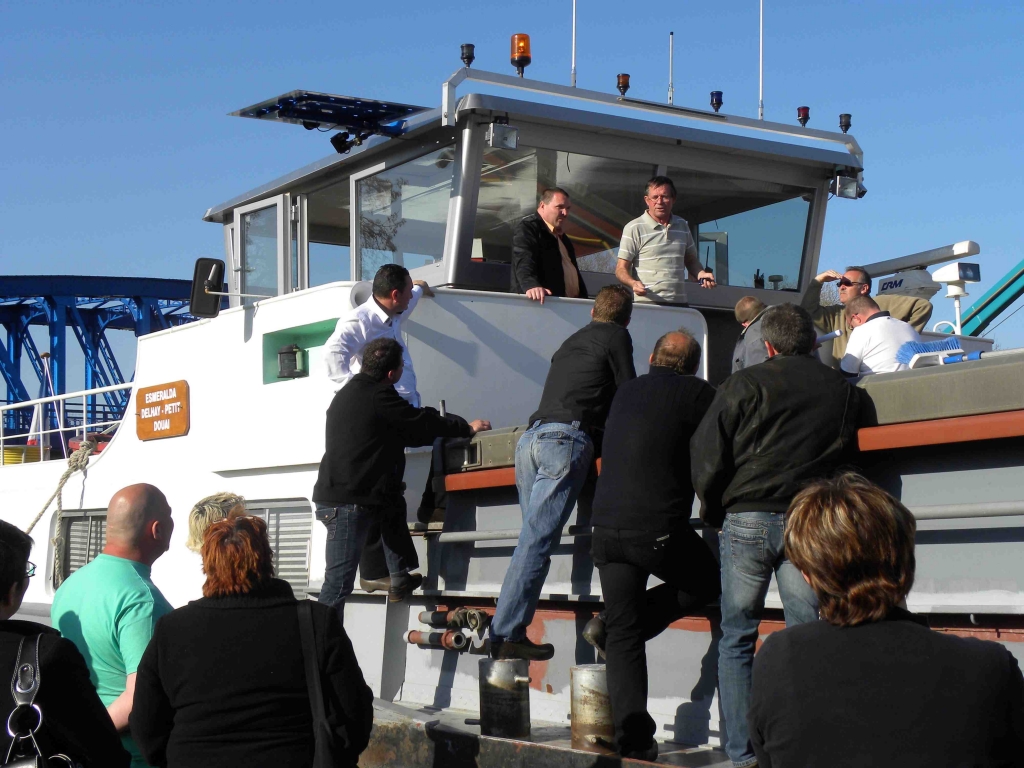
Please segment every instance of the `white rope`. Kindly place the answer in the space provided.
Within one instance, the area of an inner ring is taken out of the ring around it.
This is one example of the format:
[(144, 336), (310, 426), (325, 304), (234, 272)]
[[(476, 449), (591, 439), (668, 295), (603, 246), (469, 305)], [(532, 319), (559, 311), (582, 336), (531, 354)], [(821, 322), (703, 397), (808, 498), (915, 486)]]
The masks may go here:
[(55, 582), (58, 586), (63, 579), (62, 567), (63, 547), (63, 534), (61, 522), (62, 512), (62, 490), (69, 479), (75, 472), (86, 469), (90, 454), (96, 449), (97, 443), (93, 440), (85, 440), (78, 449), (74, 451), (68, 459), (68, 467), (61, 476), (56, 489), (44, 506), (27, 527), (25, 532), (29, 534), (44, 515), (55, 498), (57, 499), (57, 511), (55, 521), (55, 536), (52, 541), (54, 545), (54, 566)]

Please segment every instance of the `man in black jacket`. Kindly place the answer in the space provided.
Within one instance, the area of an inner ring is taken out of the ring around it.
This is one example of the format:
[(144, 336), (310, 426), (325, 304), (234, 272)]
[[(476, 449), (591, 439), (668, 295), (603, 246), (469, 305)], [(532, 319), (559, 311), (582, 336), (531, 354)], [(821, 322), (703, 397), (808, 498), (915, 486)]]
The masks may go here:
[(545, 296), (587, 298), (587, 290), (576, 261), (573, 245), (562, 229), (571, 207), (568, 193), (558, 187), (544, 190), (536, 214), (527, 215), (516, 227), (514, 233), (511, 278), (511, 292), (524, 293), (532, 300), (543, 303)]
[[(0, 678), (3, 682), (0, 695), (6, 704), (0, 706), (0, 717), (5, 723), (14, 705), (10, 683), (22, 644), (34, 654), (35, 640), (39, 635), (39, 691), (35, 700), (44, 718), (36, 737), (45, 757), (60, 753), (67, 754), (87, 768), (127, 768), (132, 758), (123, 747), (112, 722), (92, 683), (84, 660), (74, 644), (62, 638), (57, 630), (37, 623), (10, 619), (20, 608), (36, 566), (28, 561), (33, 539), (12, 525), (0, 519)], [(11, 740), (6, 730), (0, 730), (0, 758), (7, 758)], [(13, 724), (35, 724), (34, 713), (15, 718)], [(34, 755), (30, 740), (19, 744)]]
[(691, 441), (693, 485), (702, 504), (701, 514), (705, 524), (722, 530), (719, 538), (722, 568), (722, 632), (719, 667), (720, 694), (728, 732), (725, 750), (737, 768), (757, 763), (748, 738), (747, 720), (752, 660), (771, 573), (775, 572), (788, 626), (817, 620), (817, 599), (799, 572), (786, 558), (783, 544), (784, 512), (806, 482), (830, 475), (855, 449), (858, 392), (841, 375), (811, 355), (816, 336), (809, 313), (793, 304), (782, 304), (767, 309), (760, 324), (769, 360), (733, 374), (719, 386), (715, 399)]
[(550, 564), (550, 556), (573, 509), (599, 449), (608, 411), (617, 388), (635, 377), (631, 337), (626, 329), (631, 315), (632, 297), (628, 290), (618, 285), (601, 288), (590, 314), (594, 321), (568, 338), (554, 354), (538, 410), (529, 418), (530, 427), (517, 443), (515, 461), (517, 486), (523, 521), (520, 537), (502, 585), (496, 612), (489, 628), (491, 656), (497, 658), (551, 659), (555, 651), (551, 644), (535, 644), (526, 637)]
[[(602, 617), (594, 618), (583, 636), (605, 650), (607, 661), (607, 680), (620, 755), (652, 760), (657, 756), (656, 724), (647, 711), (647, 668), (645, 643), (663, 631), (671, 622), (717, 598), (720, 591), (719, 568), (710, 549), (689, 524), (694, 497), (690, 476), (690, 439), (714, 398), (714, 388), (696, 376), (702, 348), (690, 334), (679, 330), (663, 335), (654, 346), (648, 373), (622, 385), (616, 393), (606, 424), (602, 467), (593, 504), (592, 558), (599, 570), (605, 607)], [(665, 582), (647, 591), (646, 586), (650, 574)]]
[(352, 591), (355, 575), (371, 522), (379, 520), (392, 585), (405, 589), (410, 569), (395, 543), (406, 521), (391, 513), (405, 507), (394, 503), (394, 498), (405, 491), (400, 469), (404, 466), (404, 448), (430, 445), (437, 437), (465, 437), (490, 428), (489, 422), (478, 420), (469, 423), (455, 415), (442, 416), (433, 408), (415, 408), (397, 393), (394, 386), (403, 374), (402, 346), (392, 338), (380, 338), (368, 343), (363, 351), (362, 369), (336, 395), (327, 412), (326, 447), (313, 494), (317, 518), (328, 527), (325, 581), (318, 601), (335, 606), (343, 620), (344, 600)]

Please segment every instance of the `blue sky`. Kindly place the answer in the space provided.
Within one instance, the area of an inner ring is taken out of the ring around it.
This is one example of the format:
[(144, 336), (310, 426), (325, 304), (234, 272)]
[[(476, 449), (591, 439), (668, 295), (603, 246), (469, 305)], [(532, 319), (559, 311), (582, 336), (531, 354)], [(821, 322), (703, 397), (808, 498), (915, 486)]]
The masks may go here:
[[(222, 254), (221, 227), (200, 221), (206, 208), (332, 152), (324, 134), (225, 116), (227, 112), (298, 87), (429, 105), (439, 103), (441, 81), (457, 68), (459, 43), (477, 44), (477, 67), (508, 73), (508, 35), (521, 30), (533, 36), (532, 77), (569, 83), (571, 0), (500, 2), (216, 2), (135, 3), (94, 0), (88, 3), (40, 2), (4, 4), (0, 80), (7, 107), (0, 115), (0, 273), (60, 273), (190, 277), (195, 257)], [(1024, 256), (1019, 185), (1024, 169), (1019, 133), (1024, 130), (1024, 4), (1017, 2), (917, 2), (766, 0), (766, 119), (794, 123), (796, 106), (811, 106), (811, 127), (835, 130), (840, 111), (853, 113), (853, 132), (866, 152), (866, 199), (831, 203), (821, 260), (822, 268), (894, 257), (966, 239), (980, 242), (983, 281), (967, 305)], [(616, 72), (632, 74), (631, 96), (664, 100), (667, 81), (667, 33), (676, 31), (676, 103), (705, 107), (711, 89), (725, 91), (725, 111), (754, 118), (757, 106), (757, 2), (626, 4), (604, 0), (579, 0), (578, 86), (612, 91)], [(1000, 346), (1024, 345), (1023, 311), (994, 332)], [(951, 302), (938, 299), (935, 320), (952, 316)]]

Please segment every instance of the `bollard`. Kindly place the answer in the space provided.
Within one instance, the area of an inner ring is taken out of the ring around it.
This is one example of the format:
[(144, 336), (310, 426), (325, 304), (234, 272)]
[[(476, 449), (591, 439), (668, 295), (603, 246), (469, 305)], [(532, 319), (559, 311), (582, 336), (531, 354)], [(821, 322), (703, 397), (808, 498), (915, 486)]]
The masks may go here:
[(602, 664), (590, 664), (571, 667), (570, 672), (571, 704), (571, 748), (591, 751), (607, 752), (615, 741), (615, 732), (607, 686), (606, 667)]
[(529, 662), (521, 659), (495, 660), (486, 658), (479, 661), (480, 713), (481, 735), (524, 740), (530, 736), (529, 675)]

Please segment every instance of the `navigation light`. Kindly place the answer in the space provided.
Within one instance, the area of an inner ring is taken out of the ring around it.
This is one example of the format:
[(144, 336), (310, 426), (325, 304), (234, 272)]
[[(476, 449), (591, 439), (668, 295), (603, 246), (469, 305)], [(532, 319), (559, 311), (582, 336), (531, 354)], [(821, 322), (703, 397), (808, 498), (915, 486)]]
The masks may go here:
[(723, 104), (723, 91), (712, 91), (710, 94), (711, 99), (710, 103), (715, 112), (718, 113)]
[(630, 87), (630, 74), (621, 73), (617, 75), (617, 88), (621, 96), (625, 96)]
[(847, 113), (841, 113), (839, 117), (839, 125), (843, 133), (846, 134), (852, 125), (851, 114)]
[(524, 70), (532, 61), (529, 34), (517, 33), (511, 36), (511, 64), (516, 68), (517, 72), (520, 77), (524, 77)]
[(467, 69), (470, 67), (475, 59), (475, 44), (461, 44), (461, 59)]
[(806, 126), (806, 125), (809, 120), (809, 107), (805, 106), (797, 107), (797, 118), (802, 127)]

